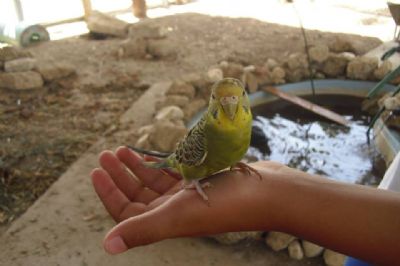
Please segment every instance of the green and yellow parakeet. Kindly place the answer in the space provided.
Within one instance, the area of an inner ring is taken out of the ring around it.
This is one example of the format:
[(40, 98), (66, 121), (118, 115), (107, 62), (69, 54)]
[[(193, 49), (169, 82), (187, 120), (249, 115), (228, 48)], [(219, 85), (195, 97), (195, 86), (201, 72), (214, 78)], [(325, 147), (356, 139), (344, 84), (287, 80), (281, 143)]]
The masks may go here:
[[(176, 171), (180, 173), (184, 180), (186, 188), (195, 188), (204, 200), (208, 201), (208, 197), (203, 191), (202, 186), (208, 186), (208, 183), (201, 185), (198, 181), (204, 178), (229, 167), (232, 169), (236, 167), (246, 171), (247, 173), (254, 172), (261, 178), (261, 175), (254, 169), (240, 161), (246, 152), (250, 144), (252, 121), (249, 98), (242, 84), (239, 80), (231, 78), (226, 78), (217, 82), (213, 85), (210, 99), (208, 109), (199, 121), (178, 144), (174, 152), (159, 162), (151, 162), (145, 163), (148, 167), (160, 169), (164, 169), (168, 168)], [(139, 152), (143, 152), (142, 150), (130, 147)]]

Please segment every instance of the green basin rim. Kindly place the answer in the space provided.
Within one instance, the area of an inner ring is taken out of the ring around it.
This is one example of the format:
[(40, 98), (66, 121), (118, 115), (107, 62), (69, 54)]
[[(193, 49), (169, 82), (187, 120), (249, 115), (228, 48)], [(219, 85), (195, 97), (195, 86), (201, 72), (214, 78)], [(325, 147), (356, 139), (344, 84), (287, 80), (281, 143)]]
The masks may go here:
[[(316, 94), (328, 94), (351, 95), (355, 96), (364, 97), (368, 94), (368, 91), (374, 87), (378, 82), (361, 81), (351, 80), (329, 79), (323, 80), (315, 80), (314, 82)], [(312, 90), (310, 81), (304, 81), (300, 82), (280, 85), (274, 86), (285, 92), (292, 93), (296, 95), (312, 95)], [(250, 98), (251, 106), (257, 106), (263, 104), (278, 98), (264, 91), (259, 91), (254, 93), (250, 94)], [(201, 118), (203, 111), (195, 115), (187, 125), (189, 129)], [(387, 92), (394, 91), (396, 87), (387, 83), (383, 88), (381, 92)]]

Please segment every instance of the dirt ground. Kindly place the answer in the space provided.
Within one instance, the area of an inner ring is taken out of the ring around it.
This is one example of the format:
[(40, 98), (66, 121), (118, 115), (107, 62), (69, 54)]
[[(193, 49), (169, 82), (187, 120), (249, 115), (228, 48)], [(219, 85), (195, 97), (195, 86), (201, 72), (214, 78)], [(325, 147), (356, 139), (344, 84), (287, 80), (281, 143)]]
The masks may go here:
[[(281, 61), (291, 53), (304, 51), (304, 42), (299, 29), (245, 18), (235, 19), (194, 14), (183, 14), (154, 19), (153, 23), (169, 28), (167, 38), (161, 41), (176, 52), (176, 57), (172, 59), (137, 60), (130, 58), (119, 59), (117, 55), (122, 39), (111, 38), (103, 40), (94, 40), (86, 36), (45, 43), (29, 49), (39, 61), (53, 60), (72, 64), (76, 69), (76, 76), (65, 82), (63, 86), (48, 86), (43, 89), (20, 92), (0, 90), (0, 169), (0, 223), (4, 228), (20, 215), (89, 147), (100, 137), (108, 134), (107, 129), (118, 127), (118, 118), (143, 92), (151, 84), (158, 81), (173, 80), (194, 72), (202, 72), (223, 60), (255, 65), (264, 64), (269, 57)], [(309, 44), (332, 44), (337, 36), (350, 41), (356, 54), (362, 54), (379, 45), (381, 41), (377, 39), (351, 35), (307, 31)]]

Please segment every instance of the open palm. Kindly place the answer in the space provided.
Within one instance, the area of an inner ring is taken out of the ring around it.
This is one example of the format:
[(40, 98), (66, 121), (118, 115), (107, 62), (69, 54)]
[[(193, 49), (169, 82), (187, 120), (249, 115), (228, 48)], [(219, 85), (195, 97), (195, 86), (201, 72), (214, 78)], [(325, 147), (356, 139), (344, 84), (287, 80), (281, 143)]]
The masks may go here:
[[(250, 176), (239, 171), (228, 171), (217, 174), (208, 179), (213, 187), (207, 189), (206, 192), (210, 199), (211, 207), (201, 198), (195, 190), (182, 190), (182, 181), (179, 175), (158, 170), (146, 168), (142, 163), (143, 159), (126, 147), (119, 147), (115, 153), (108, 151), (102, 152), (99, 159), (101, 167), (93, 170), (91, 174), (94, 188), (109, 213), (118, 224), (109, 231), (104, 241), (105, 249), (112, 254), (120, 253), (130, 248), (155, 242), (164, 239), (185, 236), (200, 236), (232, 231), (260, 229), (260, 225), (255, 223), (256, 219), (249, 221), (249, 217), (254, 217), (254, 213), (261, 213), (261, 208), (265, 209), (265, 204), (259, 204), (253, 191), (260, 190), (260, 182), (265, 183), (255, 176)], [(262, 173), (274, 174), (283, 165), (267, 162), (252, 164)], [(265, 221), (261, 225), (267, 225)]]
[(159, 170), (146, 168), (142, 163), (143, 159), (138, 155), (127, 148), (121, 147), (114, 153), (107, 151), (100, 154), (99, 161), (102, 169), (95, 169), (91, 174), (94, 187), (107, 210), (116, 222), (120, 222), (130, 217), (138, 215), (155, 208), (166, 201), (180, 189), (182, 180), (179, 175), (167, 174)]

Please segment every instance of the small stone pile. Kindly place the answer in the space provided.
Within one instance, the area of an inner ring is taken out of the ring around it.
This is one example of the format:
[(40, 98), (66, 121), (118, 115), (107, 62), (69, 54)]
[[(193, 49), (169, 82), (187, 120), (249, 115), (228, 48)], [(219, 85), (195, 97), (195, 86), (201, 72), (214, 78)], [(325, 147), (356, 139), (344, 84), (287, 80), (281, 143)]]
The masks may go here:
[(381, 118), (385, 123), (387, 126), (398, 131), (400, 131), (400, 116), (398, 115), (392, 115), (392, 114), (400, 111), (400, 93), (398, 93), (394, 96), (392, 96), (392, 93), (387, 93), (381, 97), (377, 102), (378, 107), (380, 108), (384, 107), (385, 111), (382, 113)]
[(265, 240), (266, 243), (272, 250), (277, 251), (287, 250), (290, 257), (297, 260), (300, 260), (304, 258), (313, 258), (322, 255), (326, 264), (330, 266), (340, 266), (344, 263), (346, 256), (344, 255), (328, 249), (324, 249), (324, 248), (320, 246), (305, 240), (301, 240), (291, 235), (284, 233), (278, 232), (269, 232)]
[(63, 85), (61, 80), (74, 74), (75, 72), (74, 68), (70, 65), (59, 62), (47, 61), (39, 61), (33, 57), (33, 56), (29, 51), (16, 47), (8, 46), (0, 49), (0, 88), (6, 89), (17, 90), (22, 91), (20, 90), (39, 89), (46, 85), (54, 84), (54, 82), (58, 82), (58, 85)]
[(314, 79), (336, 78), (341, 79), (369, 80), (374, 81), (380, 80), (391, 71), (392, 65), (390, 61), (379, 62), (378, 58), (373, 58), (362, 56), (356, 56), (352, 51), (354, 50), (350, 44), (340, 39), (330, 46), (320, 44), (309, 47), (309, 61), (305, 53), (296, 53), (290, 54), (279, 62), (277, 59), (269, 58), (263, 65), (243, 65), (237, 62), (231, 62), (223, 61), (213, 69), (218, 69), (223, 72), (223, 77), (233, 77), (242, 80), (245, 84), (249, 92), (252, 93), (260, 89), (261, 85), (277, 85), (286, 83), (297, 82), (310, 79), (311, 74)]
[(167, 33), (171, 30), (168, 28), (156, 25), (150, 20), (135, 23), (129, 26), (128, 29), (127, 39), (121, 42), (117, 57), (120, 59), (126, 58), (141, 59), (148, 59), (146, 60), (157, 59), (172, 60), (176, 58), (177, 54), (176, 46), (167, 39)]
[(139, 139), (134, 146), (146, 149), (151, 149), (166, 152), (170, 152), (174, 150), (177, 142), (187, 133), (186, 123), (207, 106), (211, 91), (210, 90), (213, 83), (223, 78), (223, 72), (213, 67), (206, 73), (198, 74), (193, 73), (183, 76), (181, 79), (173, 81), (167, 91), (164, 98), (156, 103), (157, 113), (153, 119), (153, 123), (139, 129), (136, 133)]
[(33, 70), (36, 66), (36, 59), (33, 58), (31, 53), (25, 50), (12, 47), (5, 47), (0, 50), (0, 88), (12, 89), (19, 90), (32, 89), (39, 88), (43, 86), (44, 82), (40, 73)]

